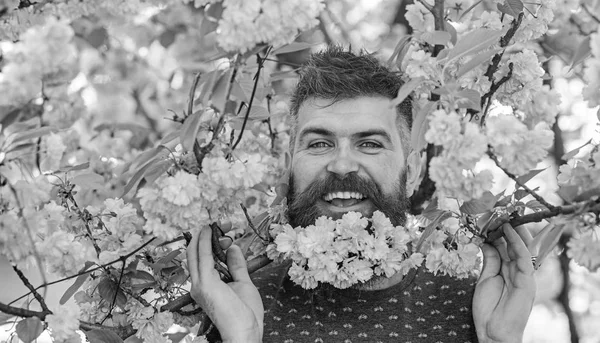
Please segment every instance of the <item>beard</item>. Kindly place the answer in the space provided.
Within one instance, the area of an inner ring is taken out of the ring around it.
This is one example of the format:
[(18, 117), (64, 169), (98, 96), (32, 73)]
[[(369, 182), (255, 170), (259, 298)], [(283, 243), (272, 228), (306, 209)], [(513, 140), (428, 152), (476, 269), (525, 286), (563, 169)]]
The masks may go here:
[(332, 192), (344, 191), (360, 193), (366, 198), (362, 200), (370, 200), (375, 208), (386, 215), (394, 226), (404, 225), (406, 221), (406, 213), (411, 203), (406, 195), (406, 185), (407, 175), (405, 169), (399, 176), (398, 181), (395, 185), (392, 194), (385, 194), (375, 182), (361, 178), (355, 173), (348, 174), (345, 178), (340, 179), (332, 174), (323, 179), (316, 180), (308, 186), (306, 190), (298, 193), (295, 187), (293, 174), (290, 177), (289, 182), (288, 205), (288, 219), (290, 224), (294, 227), (300, 226), (306, 227), (315, 223), (316, 219), (324, 215), (336, 219), (342, 218), (343, 213), (325, 213), (322, 209), (318, 207), (317, 203), (326, 194)]

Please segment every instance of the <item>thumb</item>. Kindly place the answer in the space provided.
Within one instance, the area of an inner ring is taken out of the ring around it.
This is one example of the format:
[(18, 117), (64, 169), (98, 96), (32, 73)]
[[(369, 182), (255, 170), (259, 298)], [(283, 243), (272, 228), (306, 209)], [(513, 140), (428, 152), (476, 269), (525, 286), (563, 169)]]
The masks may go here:
[(481, 247), (483, 255), (483, 265), (481, 274), (478, 282), (482, 281), (489, 278), (493, 277), (499, 274), (501, 267), (502, 262), (499, 251), (489, 244), (485, 243)]
[(234, 281), (250, 281), (250, 277), (248, 271), (245, 258), (239, 246), (233, 244), (227, 251), (227, 265), (230, 272)]

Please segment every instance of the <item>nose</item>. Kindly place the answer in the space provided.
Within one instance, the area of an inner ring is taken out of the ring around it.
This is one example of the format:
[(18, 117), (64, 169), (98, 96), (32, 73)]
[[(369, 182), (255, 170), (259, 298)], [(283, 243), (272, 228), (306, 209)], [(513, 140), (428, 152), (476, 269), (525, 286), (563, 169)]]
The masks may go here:
[(327, 171), (335, 175), (341, 179), (345, 178), (349, 174), (358, 172), (359, 166), (358, 162), (355, 157), (351, 148), (347, 147), (339, 146), (336, 150), (332, 160), (328, 163), (327, 167)]

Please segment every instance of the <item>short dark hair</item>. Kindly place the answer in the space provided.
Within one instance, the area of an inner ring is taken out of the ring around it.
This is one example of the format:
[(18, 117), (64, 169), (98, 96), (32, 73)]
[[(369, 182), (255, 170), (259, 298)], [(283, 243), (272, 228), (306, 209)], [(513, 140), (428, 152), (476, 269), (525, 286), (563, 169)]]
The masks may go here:
[[(332, 45), (321, 51), (312, 54), (300, 71), (300, 77), (291, 97), (290, 113), (293, 120), (290, 133), (290, 150), (292, 154), (297, 128), (297, 117), (300, 108), (305, 101), (311, 98), (319, 98), (331, 100), (333, 104), (341, 100), (345, 100), (363, 96), (379, 96), (394, 99), (403, 83), (400, 73), (391, 71), (380, 63), (373, 55), (362, 50), (357, 54), (338, 45)], [(410, 141), (410, 132), (412, 124), (412, 105), (411, 98), (407, 97), (397, 108), (397, 123), (405, 152), (409, 151)]]

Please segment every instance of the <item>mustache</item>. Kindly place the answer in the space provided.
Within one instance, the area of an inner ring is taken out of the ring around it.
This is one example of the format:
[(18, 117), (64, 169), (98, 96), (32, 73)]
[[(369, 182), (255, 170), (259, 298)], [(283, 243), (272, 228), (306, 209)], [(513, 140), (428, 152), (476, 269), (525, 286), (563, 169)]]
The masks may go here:
[(316, 204), (327, 193), (342, 191), (361, 193), (365, 198), (370, 200), (375, 206), (378, 209), (387, 215), (395, 225), (403, 225), (406, 218), (406, 211), (409, 206), (409, 202), (406, 196), (406, 173), (402, 173), (398, 181), (397, 189), (397, 193), (386, 196), (378, 184), (373, 181), (359, 177), (357, 174), (348, 174), (345, 178), (341, 179), (331, 174), (322, 179), (314, 180), (303, 192), (297, 192), (294, 182), (294, 178), (290, 177), (289, 183), (288, 204), (288, 218), (290, 223), (294, 226), (301, 226), (305, 227), (314, 223), (317, 218), (323, 215)]

